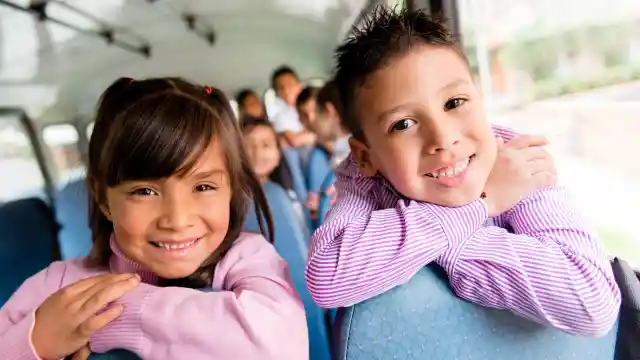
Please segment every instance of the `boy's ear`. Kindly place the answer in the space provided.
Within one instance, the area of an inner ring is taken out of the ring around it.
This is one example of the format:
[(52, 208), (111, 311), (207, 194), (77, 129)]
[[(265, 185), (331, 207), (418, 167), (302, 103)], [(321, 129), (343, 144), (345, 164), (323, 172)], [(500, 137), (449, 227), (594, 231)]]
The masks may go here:
[(367, 145), (361, 141), (351, 137), (349, 140), (350, 149), (355, 158), (359, 168), (360, 172), (364, 175), (368, 177), (373, 177), (378, 173), (378, 169), (375, 167), (371, 161), (369, 150)]

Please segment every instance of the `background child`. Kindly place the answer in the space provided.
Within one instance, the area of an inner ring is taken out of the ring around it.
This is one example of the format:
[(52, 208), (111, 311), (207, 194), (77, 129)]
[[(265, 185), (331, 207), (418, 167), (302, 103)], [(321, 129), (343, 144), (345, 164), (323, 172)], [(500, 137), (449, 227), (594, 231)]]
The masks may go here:
[(253, 118), (246, 118), (242, 124), (242, 129), (244, 144), (253, 170), (262, 185), (268, 181), (272, 181), (283, 187), (287, 192), (302, 222), (304, 222), (305, 216), (302, 205), (294, 189), (293, 178), (291, 171), (283, 157), (282, 150), (276, 133), (269, 121), (263, 119)]
[[(290, 282), (286, 265), (262, 235), (241, 232), (248, 204), (253, 199), (259, 219), (264, 216), (273, 235), (267, 202), (258, 180), (253, 176), (229, 102), (219, 90), (196, 86), (179, 79), (154, 79), (139, 81), (120, 79), (108, 88), (102, 98), (89, 148), (88, 186), (90, 193), (90, 222), (94, 244), (89, 257), (55, 263), (26, 281), (0, 311), (0, 351), (5, 359), (15, 360), (28, 358), (59, 359), (75, 353), (86, 356), (89, 348), (99, 353), (118, 348), (131, 351), (145, 359), (228, 358), (257, 359), (303, 359), (308, 357), (304, 310)], [(215, 292), (204, 292), (196, 289), (211, 286)]]
[[(474, 83), (466, 59), (445, 27), (422, 12), (398, 12), (379, 7), (374, 18), (337, 50), (337, 80), (344, 108), (345, 120), (353, 136), (350, 143), (353, 156), (337, 169), (337, 200), (326, 221), (313, 235), (307, 271), (308, 286), (315, 300), (323, 307), (347, 306), (372, 297), (405, 282), (427, 263), (435, 262), (445, 268), (456, 295), (485, 306), (508, 309), (519, 315), (577, 334), (600, 335), (607, 333), (617, 319), (620, 296), (609, 262), (596, 235), (585, 223), (563, 189), (555, 185), (555, 169), (549, 155), (542, 147), (547, 140), (533, 137), (516, 137), (506, 129), (492, 128), (486, 119), (481, 95)], [(502, 136), (508, 143), (496, 142), (494, 135)]]
[(266, 111), (264, 106), (257, 93), (250, 89), (243, 89), (238, 92), (236, 96), (236, 100), (238, 105), (238, 115), (239, 119), (243, 119), (247, 117), (261, 118), (266, 117)]
[(347, 158), (350, 152), (349, 139), (351, 135), (349, 131), (341, 120), (341, 114), (343, 111), (338, 88), (335, 79), (326, 83), (320, 90), (316, 99), (316, 109), (317, 113), (314, 124), (314, 129), (318, 137), (318, 143), (322, 145), (330, 154), (331, 164), (335, 167), (345, 159)]
[(313, 123), (315, 122), (316, 114), (316, 99), (319, 88), (312, 86), (307, 86), (299, 94), (296, 99), (296, 108), (301, 122), (304, 128), (309, 131), (313, 131)]

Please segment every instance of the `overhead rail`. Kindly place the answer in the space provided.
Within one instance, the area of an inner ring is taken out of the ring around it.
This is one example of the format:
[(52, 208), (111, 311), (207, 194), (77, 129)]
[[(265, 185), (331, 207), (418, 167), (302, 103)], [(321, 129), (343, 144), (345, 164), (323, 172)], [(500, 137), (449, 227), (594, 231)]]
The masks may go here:
[[(209, 25), (200, 20), (199, 16), (191, 12), (183, 11), (176, 8), (167, 2), (163, 2), (162, 5), (171, 12), (177, 15), (184, 23), (187, 29), (205, 40), (212, 47), (215, 43), (216, 39), (216, 35), (214, 29)], [(146, 0), (149, 4), (161, 3), (161, 1), (157, 0)]]
[[(151, 57), (151, 47), (149, 43), (139, 35), (134, 35), (140, 40), (141, 44), (134, 44), (118, 38), (118, 34), (115, 27), (82, 10), (61, 1), (49, 0), (33, 0), (28, 6), (24, 7), (7, 0), (0, 0), (0, 5), (35, 16), (40, 21), (53, 23), (79, 33), (86, 36), (100, 38), (106, 41), (107, 44), (115, 46), (127, 51), (141, 55), (147, 58)], [(99, 25), (99, 30), (86, 29), (57, 18), (47, 15), (47, 7), (54, 3), (61, 6)]]

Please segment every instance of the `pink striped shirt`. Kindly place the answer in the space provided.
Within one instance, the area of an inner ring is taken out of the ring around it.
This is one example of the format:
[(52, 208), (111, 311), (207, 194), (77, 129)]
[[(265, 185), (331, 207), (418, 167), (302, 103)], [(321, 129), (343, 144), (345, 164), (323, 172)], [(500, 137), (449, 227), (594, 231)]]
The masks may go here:
[[(606, 255), (595, 232), (591, 231), (561, 187), (547, 187), (537, 191), (500, 216), (489, 219), (485, 204), (481, 199), (461, 207), (451, 208), (400, 198), (385, 179), (378, 177), (367, 178), (359, 173), (353, 159), (349, 158), (336, 169), (337, 200), (329, 212), (324, 224), (313, 234), (306, 275), (309, 290), (316, 302), (326, 308), (349, 306), (380, 294), (407, 281), (425, 265), (434, 262), (443, 267), (448, 274), (452, 288), (459, 297), (489, 307), (507, 309), (523, 317), (553, 326), (571, 333), (596, 336), (606, 334), (616, 321), (620, 303), (620, 293)], [(516, 135), (510, 130), (494, 126), (494, 133), (508, 140)]]

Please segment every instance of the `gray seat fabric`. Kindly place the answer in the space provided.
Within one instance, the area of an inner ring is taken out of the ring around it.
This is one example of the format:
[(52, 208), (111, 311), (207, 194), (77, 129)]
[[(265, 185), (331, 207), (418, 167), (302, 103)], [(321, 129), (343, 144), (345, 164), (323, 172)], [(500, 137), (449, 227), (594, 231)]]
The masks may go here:
[(573, 336), (550, 327), (540, 325), (516, 316), (507, 311), (487, 308), (462, 300), (454, 295), (442, 271), (434, 266), (428, 266), (419, 272), (406, 284), (395, 288), (381, 295), (351, 307), (339, 310), (334, 331), (334, 360), (371, 360), (375, 359), (430, 360), (514, 360), (568, 359), (591, 360), (613, 359), (616, 336), (615, 329), (603, 338), (593, 338)]
[(622, 303), (620, 315), (620, 322), (618, 332), (618, 338), (615, 355), (615, 360), (636, 360), (640, 359), (640, 276), (628, 263), (623, 260), (617, 258), (613, 261), (612, 266), (616, 279), (621, 291), (622, 299)]

